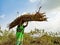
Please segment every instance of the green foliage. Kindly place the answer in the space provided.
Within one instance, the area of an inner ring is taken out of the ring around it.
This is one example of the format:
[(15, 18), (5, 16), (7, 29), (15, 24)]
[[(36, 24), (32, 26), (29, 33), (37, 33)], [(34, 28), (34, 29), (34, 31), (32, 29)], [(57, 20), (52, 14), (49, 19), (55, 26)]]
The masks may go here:
[[(23, 45), (60, 45), (60, 37), (57, 37), (58, 33), (51, 33), (53, 32), (49, 33), (48, 33), (43, 30), (35, 29), (35, 31), (32, 31), (28, 33), (24, 33), (24, 36)], [(0, 28), (0, 45), (15, 45), (16, 43), (16, 38), (15, 33), (12, 29), (11, 31), (7, 30), (2, 31)], [(35, 37), (34, 34), (37, 34)], [(40, 36), (37, 36), (38, 35)]]

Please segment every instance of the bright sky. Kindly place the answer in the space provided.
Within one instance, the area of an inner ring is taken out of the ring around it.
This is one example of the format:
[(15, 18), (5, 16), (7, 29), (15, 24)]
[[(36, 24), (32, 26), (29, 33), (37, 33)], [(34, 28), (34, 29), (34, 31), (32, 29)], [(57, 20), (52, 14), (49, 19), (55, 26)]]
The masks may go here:
[(18, 15), (17, 16), (17, 12), (18, 10), (20, 15), (27, 12), (32, 13), (32, 12), (36, 12), (39, 7), (39, 6), (43, 6), (42, 7), (41, 11), (45, 12), (47, 17), (48, 17), (48, 22), (29, 22), (29, 24), (25, 30), (26, 33), (29, 29), (30, 32), (31, 28), (33, 30), (35, 28), (41, 29), (45, 29), (45, 31), (49, 31), (58, 32), (60, 31), (60, 0), (0, 0), (0, 25), (1, 25), (3, 29), (5, 29), (9, 23), (13, 21)]

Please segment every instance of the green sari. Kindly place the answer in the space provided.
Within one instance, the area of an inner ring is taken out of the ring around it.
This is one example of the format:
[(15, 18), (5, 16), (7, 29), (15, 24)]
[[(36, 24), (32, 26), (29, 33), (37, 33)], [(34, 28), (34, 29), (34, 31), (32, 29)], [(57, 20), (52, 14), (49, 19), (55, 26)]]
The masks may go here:
[(24, 27), (25, 26), (21, 25), (17, 27), (16, 38), (16, 45), (22, 45), (24, 33)]

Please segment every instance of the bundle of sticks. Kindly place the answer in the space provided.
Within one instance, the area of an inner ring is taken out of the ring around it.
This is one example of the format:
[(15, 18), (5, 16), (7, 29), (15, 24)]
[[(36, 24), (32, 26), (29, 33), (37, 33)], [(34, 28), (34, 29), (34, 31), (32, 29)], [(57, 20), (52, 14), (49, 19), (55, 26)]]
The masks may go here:
[(37, 12), (34, 14), (25, 14), (18, 17), (12, 22), (9, 24), (9, 29), (10, 29), (18, 25), (20, 25), (24, 23), (24, 22), (35, 21), (47, 21), (47, 17), (46, 17), (45, 13), (40, 13), (39, 11), (41, 7), (40, 7), (38, 11), (39, 12)]

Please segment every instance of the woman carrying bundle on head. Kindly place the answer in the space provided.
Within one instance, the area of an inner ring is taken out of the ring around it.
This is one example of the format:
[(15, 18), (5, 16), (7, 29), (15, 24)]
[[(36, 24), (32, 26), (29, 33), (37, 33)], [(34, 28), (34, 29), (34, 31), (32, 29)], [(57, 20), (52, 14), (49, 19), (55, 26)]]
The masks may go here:
[(28, 25), (28, 22), (26, 22), (26, 25), (24, 25), (22, 24), (17, 26), (16, 38), (16, 45), (22, 45), (23, 41), (24, 32), (24, 28)]

